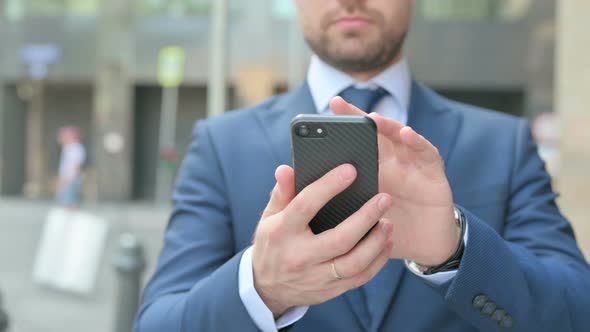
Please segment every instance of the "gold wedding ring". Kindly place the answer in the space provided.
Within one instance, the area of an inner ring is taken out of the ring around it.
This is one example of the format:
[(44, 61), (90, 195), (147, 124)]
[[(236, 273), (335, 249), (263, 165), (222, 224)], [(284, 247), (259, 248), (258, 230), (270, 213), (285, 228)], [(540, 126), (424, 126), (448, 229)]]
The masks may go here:
[(343, 279), (338, 273), (336, 269), (334, 260), (332, 260), (331, 263), (331, 268), (333, 277), (337, 280), (341, 280)]

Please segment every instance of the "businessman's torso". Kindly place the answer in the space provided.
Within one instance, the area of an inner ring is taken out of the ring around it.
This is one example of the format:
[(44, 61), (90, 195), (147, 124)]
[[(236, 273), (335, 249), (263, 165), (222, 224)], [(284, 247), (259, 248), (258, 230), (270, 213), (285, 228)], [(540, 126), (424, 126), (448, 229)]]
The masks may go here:
[[(414, 83), (408, 124), (431, 141), (439, 150), (445, 162), (447, 176), (453, 191), (455, 203), (464, 207), (484, 220), (502, 235), (506, 211), (510, 202), (510, 176), (514, 161), (516, 118), (481, 110), (449, 101)], [(275, 98), (251, 109), (240, 111), (209, 121), (209, 131), (224, 179), (224, 185), (231, 215), (234, 244), (237, 252), (250, 245), (253, 233), (275, 183), (274, 170), (281, 164), (291, 164), (289, 128), (291, 118), (300, 113), (314, 113), (305, 85), (295, 92)], [(438, 331), (469, 331), (470, 327), (447, 308), (440, 290), (436, 290), (406, 270), (399, 261), (391, 261), (391, 286), (380, 323), (375, 326), (363, 318), (366, 314), (358, 303), (363, 298), (355, 291), (318, 306), (313, 306), (301, 321), (296, 324), (291, 331), (316, 331), (337, 330), (358, 331), (377, 328), (388, 331), (400, 326), (409, 331), (428, 330), (435, 326)]]

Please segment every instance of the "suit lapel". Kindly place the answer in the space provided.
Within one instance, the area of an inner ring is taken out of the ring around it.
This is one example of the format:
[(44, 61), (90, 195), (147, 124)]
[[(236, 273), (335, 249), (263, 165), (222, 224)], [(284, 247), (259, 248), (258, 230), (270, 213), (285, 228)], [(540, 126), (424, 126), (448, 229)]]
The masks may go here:
[(268, 109), (263, 109), (260, 111), (256, 112), (260, 125), (266, 133), (267, 140), (279, 164), (292, 165), (290, 135), (290, 125), (292, 118), (300, 114), (317, 114), (316, 108), (309, 90), (307, 83), (304, 84), (292, 92), (282, 96), (277, 97), (277, 101)]
[[(439, 151), (445, 162), (447, 161), (455, 141), (457, 135), (460, 118), (457, 113), (445, 107), (446, 103), (437, 95), (430, 90), (413, 81), (408, 118), (408, 125), (421, 134), (440, 150)], [(371, 330), (375, 331), (379, 329), (390, 310), (391, 305), (406, 270), (403, 261), (399, 260), (390, 260), (375, 279), (376, 285), (381, 291), (375, 299), (370, 299), (377, 302), (376, 311), (371, 313)]]
[(458, 113), (448, 108), (449, 103), (441, 97), (429, 89), (424, 87), (414, 81), (412, 88), (412, 95), (410, 105), (410, 110), (408, 116), (408, 126), (410, 126), (417, 132), (422, 135), (438, 148), (440, 154), (446, 164), (456, 140), (459, 127), (461, 122), (461, 118)]
[[(437, 147), (444, 160), (448, 162), (449, 153), (454, 145), (461, 118), (457, 113), (445, 107), (447, 103), (432, 91), (413, 81), (408, 119), (408, 125), (424, 136)], [(316, 114), (317, 112), (307, 84), (307, 82), (293, 92), (280, 97), (272, 107), (263, 111), (256, 112), (257, 116), (278, 161), (282, 164), (292, 165), (290, 143), (290, 123), (292, 118), (299, 114)]]

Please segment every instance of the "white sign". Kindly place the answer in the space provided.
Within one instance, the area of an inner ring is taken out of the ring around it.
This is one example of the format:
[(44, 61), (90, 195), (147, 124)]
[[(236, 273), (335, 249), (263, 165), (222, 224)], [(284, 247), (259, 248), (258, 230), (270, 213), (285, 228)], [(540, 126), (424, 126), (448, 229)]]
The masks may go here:
[(170, 88), (173, 87), (177, 87), (182, 83), (184, 76), (185, 54), (184, 49), (177, 47), (167, 47), (160, 50), (158, 68), (158, 79), (161, 85), (161, 86)]
[(109, 132), (111, 133), (106, 134), (103, 139), (103, 143), (104, 149), (108, 152), (112, 154), (116, 154), (121, 152), (123, 149), (125, 145), (125, 141), (122, 135), (118, 133), (114, 132)]
[(33, 270), (33, 280), (38, 283), (63, 290), (86, 295), (91, 293), (94, 287), (104, 248), (107, 240), (108, 224), (106, 220), (85, 212), (70, 210), (63, 208), (53, 208), (48, 213), (43, 230)]

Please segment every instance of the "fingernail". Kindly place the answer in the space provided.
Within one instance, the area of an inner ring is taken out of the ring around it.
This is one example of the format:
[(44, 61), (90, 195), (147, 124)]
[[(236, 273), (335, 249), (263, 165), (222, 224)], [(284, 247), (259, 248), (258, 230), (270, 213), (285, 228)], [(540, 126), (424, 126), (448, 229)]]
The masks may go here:
[(348, 181), (355, 177), (355, 170), (353, 166), (351, 165), (346, 165), (340, 168), (339, 175), (340, 179), (344, 181)]
[(382, 222), (381, 224), (381, 228), (384, 234), (388, 235), (392, 232), (393, 228), (393, 225), (391, 223), (387, 222)]
[(384, 196), (380, 198), (377, 205), (379, 210), (382, 212), (385, 212), (391, 205), (391, 198), (388, 196)]

